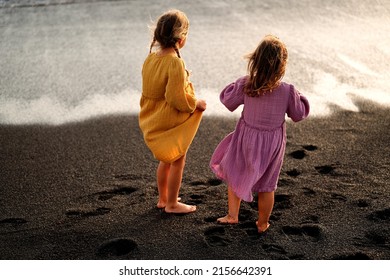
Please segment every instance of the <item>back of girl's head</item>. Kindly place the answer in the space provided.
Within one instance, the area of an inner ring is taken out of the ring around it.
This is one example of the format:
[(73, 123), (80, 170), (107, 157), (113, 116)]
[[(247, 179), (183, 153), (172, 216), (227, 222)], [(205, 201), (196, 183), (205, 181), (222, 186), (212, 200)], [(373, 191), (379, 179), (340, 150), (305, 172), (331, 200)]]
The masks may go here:
[(153, 39), (150, 48), (150, 53), (156, 43), (162, 48), (166, 48), (173, 47), (180, 58), (180, 54), (176, 44), (180, 39), (184, 39), (188, 33), (189, 25), (189, 21), (186, 15), (182, 11), (176, 10), (170, 10), (159, 17), (155, 26), (153, 31)]
[(257, 96), (262, 95), (269, 91), (271, 91), (278, 86), (285, 73), (288, 55), (287, 49), (284, 43), (276, 37), (272, 35), (266, 35), (254, 52), (248, 55), (248, 68), (249, 76), (245, 88), (245, 93), (250, 96)]

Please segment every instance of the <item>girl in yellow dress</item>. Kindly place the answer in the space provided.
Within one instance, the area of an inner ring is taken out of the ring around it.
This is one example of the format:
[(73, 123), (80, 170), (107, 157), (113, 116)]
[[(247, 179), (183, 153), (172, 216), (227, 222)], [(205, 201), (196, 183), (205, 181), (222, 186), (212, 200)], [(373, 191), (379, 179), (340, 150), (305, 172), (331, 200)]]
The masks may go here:
[[(198, 129), (202, 117), (202, 113), (206, 108), (206, 102), (195, 97), (193, 85), (189, 80), (189, 74), (185, 67), (184, 62), (181, 58), (179, 50), (185, 45), (189, 27), (189, 20), (183, 12), (176, 10), (171, 10), (160, 16), (155, 27), (153, 39), (150, 48), (150, 52), (144, 63), (142, 70), (142, 94), (140, 102), (139, 125), (143, 133), (145, 142), (159, 163), (157, 170), (157, 181), (159, 196), (157, 207), (164, 209), (168, 213), (178, 213), (182, 214), (194, 212), (197, 207), (179, 202), (178, 196), (181, 184), (187, 151)], [(156, 44), (158, 48), (156, 53), (151, 51)]]

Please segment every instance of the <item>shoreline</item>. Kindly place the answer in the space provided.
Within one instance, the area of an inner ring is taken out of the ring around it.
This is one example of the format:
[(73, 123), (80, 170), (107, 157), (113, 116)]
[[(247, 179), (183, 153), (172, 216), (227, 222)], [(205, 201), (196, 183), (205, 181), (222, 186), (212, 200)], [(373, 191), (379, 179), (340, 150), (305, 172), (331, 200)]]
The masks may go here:
[(390, 188), (388, 181), (390, 140), (390, 119), (387, 108), (379, 107), (367, 101), (357, 101), (360, 112), (336, 110), (331, 116), (324, 118), (311, 118), (296, 124), (288, 121), (286, 154), (275, 198), (275, 205), (271, 218), (271, 226), (266, 235), (258, 235), (254, 224), (257, 217), (256, 202), (242, 204), (239, 225), (225, 226), (216, 223), (216, 218), (224, 215), (227, 208), (226, 185), (214, 177), (208, 165), (212, 152), (225, 135), (234, 129), (237, 120), (205, 116), (188, 154), (180, 196), (184, 202), (198, 205), (196, 213), (183, 216), (167, 215), (156, 209), (157, 193), (154, 174), (157, 163), (145, 146), (138, 127), (137, 117), (128, 115), (104, 117), (57, 126), (39, 125), (0, 125), (1, 142), (0, 235), (0, 258), (5, 260), (38, 259), (138, 259), (143, 260), (168, 259), (302, 259), (309, 260), (332, 259), (390, 259), (389, 231), (390, 209), (388, 203)]

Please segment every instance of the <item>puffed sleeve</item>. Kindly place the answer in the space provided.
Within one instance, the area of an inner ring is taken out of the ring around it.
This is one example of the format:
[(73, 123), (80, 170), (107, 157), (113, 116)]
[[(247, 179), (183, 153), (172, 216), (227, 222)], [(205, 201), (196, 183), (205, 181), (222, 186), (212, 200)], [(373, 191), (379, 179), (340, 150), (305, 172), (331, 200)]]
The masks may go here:
[(293, 85), (290, 85), (290, 93), (288, 106), (287, 113), (288, 117), (289, 117), (295, 122), (302, 120), (308, 116), (310, 110), (310, 106), (308, 101), (307, 98), (302, 95), (295, 89)]
[(246, 77), (241, 77), (236, 81), (228, 85), (224, 88), (220, 94), (220, 100), (225, 106), (228, 110), (233, 111), (239, 106), (244, 103), (244, 86), (246, 81)]
[(194, 89), (192, 83), (188, 81), (188, 75), (185, 69), (183, 61), (179, 58), (174, 58), (169, 66), (168, 75), (168, 81), (166, 87), (165, 97), (168, 104), (174, 108), (182, 112), (186, 112), (191, 113), (195, 111), (196, 107), (196, 99), (194, 93)]

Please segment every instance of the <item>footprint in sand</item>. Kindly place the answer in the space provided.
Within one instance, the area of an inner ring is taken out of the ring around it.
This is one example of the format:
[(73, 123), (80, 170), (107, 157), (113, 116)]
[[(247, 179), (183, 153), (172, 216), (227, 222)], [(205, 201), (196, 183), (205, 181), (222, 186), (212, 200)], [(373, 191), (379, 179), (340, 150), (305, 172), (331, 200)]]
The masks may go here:
[(280, 178), (278, 182), (278, 187), (283, 187), (294, 186), (294, 184), (295, 184), (293, 180), (284, 178)]
[(202, 204), (205, 197), (204, 195), (198, 194), (192, 194), (191, 196), (190, 194), (190, 199), (188, 201), (189, 204), (193, 205), (197, 205)]
[(252, 210), (244, 209), (240, 209), (239, 216), (239, 221), (243, 222), (250, 221), (251, 221), (257, 218)]
[(111, 209), (109, 208), (102, 207), (92, 210), (87, 210), (79, 209), (69, 210), (66, 212), (66, 216), (70, 218), (85, 218), (90, 217), (103, 215), (107, 214), (111, 212)]
[(275, 211), (273, 211), (270, 217), (270, 221), (276, 221), (280, 220), (281, 216), (282, 216), (283, 211), (279, 212)]
[(266, 244), (262, 244), (262, 249), (268, 253), (271, 253), (284, 254), (282, 255), (287, 254), (286, 250), (282, 247), (276, 244), (270, 244), (264, 243)]
[(189, 184), (192, 186), (218, 186), (222, 184), (223, 182), (222, 180), (215, 178), (211, 178), (206, 181), (191, 181)]
[(302, 159), (306, 157), (307, 156), (307, 152), (306, 154), (305, 150), (297, 150), (295, 151), (294, 151), (290, 153), (289, 152), (289, 156), (290, 156), (295, 159)]
[(197, 193), (192, 194), (189, 198), (188, 203), (194, 205), (198, 205), (204, 203), (204, 201), (210, 195), (204, 194), (200, 194), (203, 192), (212, 191), (210, 187), (215, 187), (220, 185), (224, 182), (221, 180), (215, 178), (211, 178), (206, 181), (201, 180), (197, 181), (193, 181), (187, 182), (190, 186), (197, 187), (195, 190)]
[(306, 216), (303, 221), (302, 224), (306, 224), (315, 223), (315, 224), (319, 223), (319, 216), (315, 215), (308, 215), (310, 216)]
[(369, 220), (377, 222), (382, 221), (390, 221), (390, 208), (386, 208), (386, 209), (376, 211), (371, 213), (368, 217)]
[(314, 145), (308, 144), (310, 145), (304, 145), (302, 146), (303, 150), (302, 149), (294, 151), (290, 153), (289, 152), (289, 157), (290, 156), (295, 159), (304, 159), (308, 154), (307, 155), (306, 151), (314, 151), (318, 149), (318, 147)]
[(389, 248), (390, 234), (390, 230), (388, 227), (384, 227), (380, 225), (378, 226), (373, 225), (373, 227), (369, 228), (362, 237), (354, 237), (355, 241), (354, 245), (363, 248), (364, 251), (368, 252), (377, 251), (375, 259), (382, 258), (381, 254), (386, 252)]
[[(276, 221), (280, 219), (281, 215), (282, 215), (278, 210), (290, 209), (294, 207), (294, 203), (292, 201), (292, 196), (287, 194), (275, 194), (274, 202), (274, 210), (271, 215), (270, 220)], [(258, 208), (257, 197), (254, 201), (249, 204), (252, 209), (258, 212)], [(257, 219), (257, 214), (255, 215), (251, 213), (250, 219)]]
[(116, 196), (124, 196), (129, 195), (138, 190), (137, 188), (131, 187), (119, 187), (110, 190), (102, 191), (94, 194), (97, 195), (99, 200), (104, 201), (111, 199)]
[(286, 172), (287, 175), (291, 177), (296, 177), (300, 175), (301, 173), (301, 172), (294, 168), (294, 169), (287, 171)]
[(335, 174), (335, 170), (336, 168), (332, 165), (325, 165), (321, 166), (315, 166), (315, 168), (319, 173), (324, 175), (329, 174)]
[(113, 175), (113, 178), (119, 181), (128, 181), (145, 180), (143, 179), (148, 178), (151, 176), (147, 175), (133, 174), (120, 174), (118, 175)]
[(207, 183), (208, 185), (213, 186), (217, 186), (222, 184), (223, 182), (222, 180), (214, 178), (212, 178), (208, 180)]
[(237, 228), (239, 228), (243, 230), (249, 238), (255, 240), (265, 236), (264, 234), (259, 234), (255, 221), (249, 221), (242, 223), (238, 224)]
[(212, 223), (217, 222), (217, 219), (221, 216), (208, 216), (210, 217), (206, 217), (205, 216), (204, 221), (208, 223)]
[(206, 229), (204, 233), (206, 242), (208, 245), (213, 247), (216, 246), (221, 247), (228, 246), (232, 241), (228, 238), (226, 237), (225, 228), (224, 226), (213, 226), (215, 227), (210, 227)]
[(388, 244), (389, 244), (389, 230), (369, 230), (365, 235), (366, 240), (367, 238), (367, 242), (364, 242), (365, 245), (372, 244), (376, 245), (385, 246)]
[(136, 242), (130, 239), (124, 238), (119, 238), (115, 239), (109, 240), (108, 241), (104, 243), (98, 248), (97, 252), (97, 256), (106, 258), (109, 257), (114, 257), (127, 255), (134, 251), (138, 248), (138, 246)]
[[(143, 178), (143, 176), (130, 174), (125, 174), (123, 175), (114, 175), (113, 178), (115, 179), (114, 184), (114, 188), (94, 193), (80, 198), (81, 202), (87, 202), (88, 204), (92, 202), (95, 203), (93, 200), (97, 199), (99, 201), (106, 201), (118, 196), (125, 197), (130, 195), (139, 189), (128, 185), (130, 180), (131, 181), (138, 180)], [(100, 207), (94, 208), (91, 206), (84, 206), (80, 205), (80, 208), (68, 209), (65, 214), (68, 218), (76, 218), (78, 219), (105, 215), (111, 212), (111, 208), (104, 207)]]
[(289, 209), (293, 207), (295, 206), (291, 200), (291, 195), (285, 194), (276, 194), (275, 197), (275, 202), (274, 209)]
[(316, 191), (312, 189), (307, 187), (303, 187), (303, 189), (302, 187), (304, 195), (309, 196), (311, 197), (316, 196)]
[(314, 145), (308, 144), (310, 145), (304, 145), (302, 146), (305, 150), (310, 151), (314, 151), (318, 149), (318, 147)]
[(347, 201), (347, 197), (341, 194), (337, 193), (332, 193), (331, 195), (331, 199), (336, 200), (342, 201), (346, 202)]
[(27, 220), (26, 220), (22, 218), (5, 218), (7, 219), (0, 220), (0, 224), (4, 224), (19, 225), (27, 223)]
[(306, 242), (308, 241), (313, 242), (317, 242), (323, 239), (324, 237), (324, 232), (322, 228), (318, 225), (316, 224), (304, 224), (306, 225), (296, 226), (283, 226), (282, 230), (284, 234), (289, 237), (290, 240), (294, 242), (302, 242), (300, 241)]
[(362, 208), (369, 207), (371, 205), (370, 201), (368, 201), (364, 199), (360, 199), (356, 201), (355, 204), (358, 207)]

